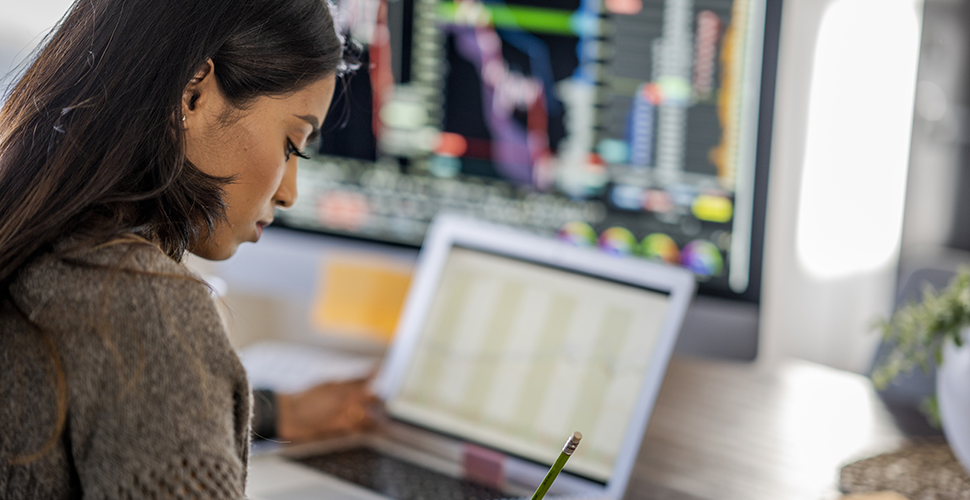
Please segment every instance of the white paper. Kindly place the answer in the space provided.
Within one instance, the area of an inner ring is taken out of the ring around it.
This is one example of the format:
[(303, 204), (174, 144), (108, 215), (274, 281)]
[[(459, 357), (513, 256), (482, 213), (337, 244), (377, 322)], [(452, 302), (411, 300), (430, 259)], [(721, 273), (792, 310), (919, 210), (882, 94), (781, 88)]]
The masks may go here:
[(378, 362), (376, 358), (329, 350), (321, 347), (290, 342), (266, 341), (250, 345), (240, 351), (239, 356), (245, 368), (252, 387), (259, 389), (271, 389), (280, 393), (291, 393), (300, 392), (321, 383), (343, 381), (363, 378), (369, 375), (376, 369)]

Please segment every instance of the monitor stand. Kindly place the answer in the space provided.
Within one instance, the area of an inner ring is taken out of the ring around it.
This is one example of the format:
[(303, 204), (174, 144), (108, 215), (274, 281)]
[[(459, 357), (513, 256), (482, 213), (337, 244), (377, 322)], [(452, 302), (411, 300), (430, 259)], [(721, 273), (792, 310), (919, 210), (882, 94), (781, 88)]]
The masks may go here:
[(698, 295), (690, 307), (675, 348), (675, 354), (696, 357), (731, 359), (751, 361), (757, 356), (758, 342), (759, 304)]

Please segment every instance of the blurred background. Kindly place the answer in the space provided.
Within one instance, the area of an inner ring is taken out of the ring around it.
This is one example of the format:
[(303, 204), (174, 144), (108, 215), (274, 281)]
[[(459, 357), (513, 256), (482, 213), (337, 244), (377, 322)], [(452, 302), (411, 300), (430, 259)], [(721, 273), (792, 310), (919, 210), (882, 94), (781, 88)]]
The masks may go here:
[[(283, 227), (269, 229), (260, 245), (242, 247), (237, 257), (227, 262), (190, 261), (222, 291), (238, 346), (266, 339), (296, 339), (378, 354), (390, 337), (427, 220), (438, 209), (456, 209), (634, 258), (657, 258), (693, 269), (702, 287), (678, 347), (680, 354), (771, 362), (792, 356), (862, 373), (869, 370), (878, 341), (871, 322), (892, 312), (900, 287), (918, 269), (952, 269), (970, 259), (970, 159), (965, 138), (970, 1), (958, 0), (612, 1), (605, 2), (609, 25), (594, 25), (598, 3), (524, 1), (496, 4), (390, 0), (386, 2), (340, 2), (344, 28), (362, 43), (364, 67), (347, 88), (351, 118), (346, 129), (329, 128), (316, 158), (301, 167), (301, 205), (280, 217)], [(0, 80), (4, 94), (46, 35), (71, 5), (67, 0), (0, 1)], [(527, 127), (544, 127), (541, 148), (528, 133), (521, 136), (526, 163), (490, 149), (482, 134), (502, 135), (493, 116), (473, 122), (456, 118), (454, 100), (464, 95), (513, 100), (507, 119)], [(469, 56), (461, 32), (481, 15), (516, 20), (527, 34), (515, 37), (496, 29), (504, 45), (500, 54)], [(489, 57), (505, 58), (500, 83), (518, 89), (514, 95), (491, 94), (497, 81), (471, 79)], [(421, 28), (430, 11), (452, 23), (425, 41)], [(740, 152), (734, 167), (715, 159), (719, 140)], [(682, 28), (658, 15), (665, 9), (683, 10)], [(696, 67), (677, 68), (677, 50), (691, 53)], [(733, 92), (727, 82), (731, 71), (741, 75)], [(729, 95), (741, 110), (723, 112)], [(636, 142), (645, 133), (658, 134), (655, 142)], [(735, 112), (734, 126), (717, 116)], [(656, 120), (656, 132), (636, 120)], [(452, 69), (446, 78), (435, 64)], [(427, 88), (440, 93), (430, 102)]]

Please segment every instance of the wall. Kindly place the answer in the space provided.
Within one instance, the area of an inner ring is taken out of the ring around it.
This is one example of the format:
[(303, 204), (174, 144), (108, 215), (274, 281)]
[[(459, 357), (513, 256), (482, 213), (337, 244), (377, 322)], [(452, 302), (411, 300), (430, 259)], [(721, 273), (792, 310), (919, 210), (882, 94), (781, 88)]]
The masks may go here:
[(970, 24), (970, 3), (966, 0), (927, 0), (924, 12), (924, 28), (917, 87), (916, 112), (914, 117), (911, 159), (901, 251), (904, 269), (910, 261), (915, 266), (926, 254), (934, 254), (949, 243), (954, 222), (955, 204), (958, 193), (961, 164), (961, 148), (965, 144), (966, 98), (968, 43), (967, 28)]
[(8, 84), (12, 83), (12, 77), (21, 62), (30, 55), (35, 46), (59, 20), (73, 3), (71, 0), (35, 0), (25, 1), (5, 0), (0, 7), (0, 96), (4, 95)]
[[(899, 247), (898, 232), (902, 222), (902, 190), (891, 203), (873, 212), (873, 218), (888, 222), (895, 232), (879, 234), (888, 237), (887, 257), (828, 276), (815, 272), (806, 263), (805, 255), (799, 256), (799, 213), (809, 132), (809, 111), (815, 67), (813, 62), (821, 24), (827, 8), (839, 2), (867, 4), (869, 15), (890, 4), (863, 0), (786, 0), (784, 8), (779, 63), (767, 228), (761, 323), (762, 329), (760, 360), (767, 365), (785, 357), (797, 357), (861, 373), (868, 370), (878, 338), (871, 330), (872, 321), (891, 312)], [(847, 107), (843, 115), (829, 115), (837, 120), (851, 120), (861, 133), (880, 124), (876, 115), (853, 116)], [(894, 61), (902, 71), (904, 82), (915, 88), (916, 48), (911, 58), (897, 55)], [(816, 193), (816, 198), (836, 203), (844, 201), (847, 185), (841, 180), (832, 179), (831, 193)], [(887, 102), (885, 106), (897, 106), (896, 118), (912, 108), (913, 96), (911, 91), (899, 93), (898, 101)], [(901, 140), (909, 144), (909, 134), (907, 130), (904, 138), (886, 137), (887, 144), (858, 144), (874, 151), (895, 145)], [(867, 15), (856, 20), (861, 34), (881, 20)], [(896, 186), (905, 180), (906, 153), (894, 159), (903, 168)], [(843, 213), (846, 218), (859, 216), (853, 211), (867, 208), (861, 203)], [(854, 194), (865, 197), (867, 185), (859, 181)], [(848, 78), (842, 83), (851, 90), (855, 80)], [(868, 229), (864, 217), (859, 225), (860, 232)], [(831, 251), (834, 247), (818, 246), (815, 251)], [(825, 126), (838, 127), (845, 125), (834, 120)], [(852, 42), (868, 43), (872, 40), (860, 39)], [(867, 95), (853, 96), (863, 102)], [(911, 44), (917, 45), (918, 30)], [(831, 161), (840, 161), (834, 152)], [(844, 251), (855, 250), (850, 244)]]

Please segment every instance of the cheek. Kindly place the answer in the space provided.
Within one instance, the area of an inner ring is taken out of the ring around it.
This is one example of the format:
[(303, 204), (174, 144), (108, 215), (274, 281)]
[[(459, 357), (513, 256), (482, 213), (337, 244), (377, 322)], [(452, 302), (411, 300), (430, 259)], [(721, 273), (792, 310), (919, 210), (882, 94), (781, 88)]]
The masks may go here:
[(285, 171), (285, 166), (280, 155), (272, 155), (260, 154), (251, 156), (245, 159), (244, 168), (238, 173), (236, 182), (227, 188), (227, 200), (233, 213), (247, 219), (266, 216), (267, 206), (271, 207), (273, 197), (279, 186)]
[(231, 132), (220, 145), (222, 152), (220, 164), (223, 168), (223, 176), (231, 176), (235, 180), (225, 187), (228, 218), (232, 227), (247, 228), (255, 221), (268, 216), (272, 213), (273, 198), (282, 180), (286, 170), (284, 145), (282, 141), (272, 139), (280, 134), (266, 124), (273, 122), (255, 115), (243, 119), (235, 124)]
[(285, 170), (285, 165), (281, 159), (278, 159), (274, 162), (267, 162), (262, 167), (258, 167), (254, 181), (255, 185), (254, 190), (258, 192), (260, 200), (266, 202), (270, 202), (277, 190), (282, 180)]
[(261, 209), (263, 204), (269, 201), (272, 197), (280, 183), (285, 170), (284, 153), (281, 147), (276, 147), (265, 140), (259, 141), (259, 134), (244, 134), (232, 155), (231, 175), (235, 176), (235, 182), (227, 187), (227, 193), (235, 200), (229, 200), (231, 209), (244, 208), (233, 206), (233, 202), (248, 205), (253, 209)]

